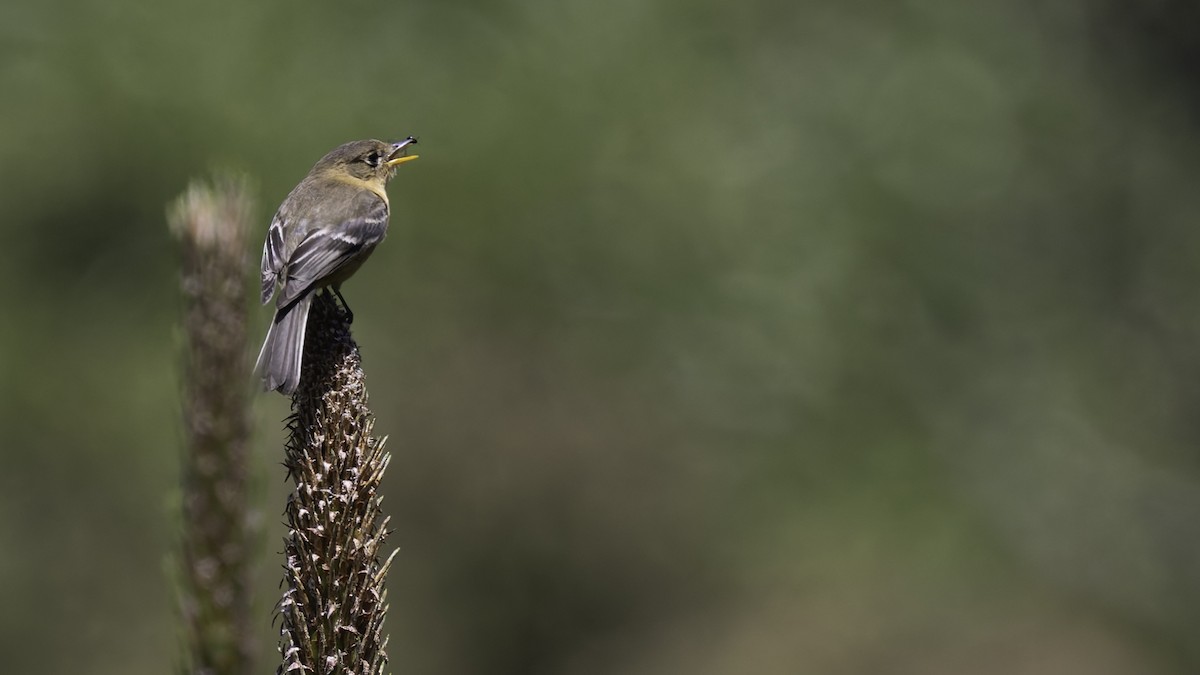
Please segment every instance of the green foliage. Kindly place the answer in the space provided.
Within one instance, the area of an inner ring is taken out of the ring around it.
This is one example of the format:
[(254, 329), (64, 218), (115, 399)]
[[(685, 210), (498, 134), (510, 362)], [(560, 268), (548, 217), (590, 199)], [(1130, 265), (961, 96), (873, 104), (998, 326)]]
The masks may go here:
[[(390, 658), (396, 672), (851, 672), (1183, 673), (1196, 671), (1200, 598), (1192, 524), (1200, 515), (1194, 416), (1199, 324), (1195, 105), (1113, 3), (851, 2), (369, 3), (365, 4), (72, 2), (0, 6), (0, 176), (7, 319), (0, 330), (0, 425), (10, 469), (0, 474), (0, 640), (13, 672), (163, 672), (173, 655), (165, 584), (149, 584), (172, 537), (162, 504), (176, 478), (177, 415), (175, 257), (161, 220), (163, 205), (210, 165), (232, 165), (258, 176), (270, 209), (327, 149), (352, 138), (420, 136), (422, 156), (392, 182), (392, 233), (347, 287), (377, 416), (397, 464), (382, 489), (401, 550), (391, 571)], [(263, 402), (260, 462), (280, 463), (282, 401)]]

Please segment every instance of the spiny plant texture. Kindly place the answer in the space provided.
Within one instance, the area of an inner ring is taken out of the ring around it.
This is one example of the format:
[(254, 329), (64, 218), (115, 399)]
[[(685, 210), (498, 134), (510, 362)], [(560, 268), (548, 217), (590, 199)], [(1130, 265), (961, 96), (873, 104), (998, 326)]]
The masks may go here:
[(300, 672), (370, 675), (381, 673), (387, 659), (383, 622), (387, 608), (384, 582), (394, 554), (379, 562), (389, 520), (381, 514), (379, 487), (389, 460), (382, 438), (372, 438), (373, 425), (359, 352), (338, 305), (329, 293), (318, 293), (311, 307), (300, 386), (293, 398), (285, 463), (295, 486), (285, 509), (288, 530), (285, 540), (285, 591), (277, 609), (281, 620), (280, 673)]
[(183, 630), (183, 671), (200, 675), (240, 675), (250, 673), (255, 646), (251, 622), (251, 547), (255, 518), (247, 503), (250, 367), (247, 358), (247, 291), (251, 282), (246, 240), (255, 205), (245, 180), (226, 178), (209, 185), (196, 182), (169, 209), (169, 226), (181, 242), (184, 311), (183, 408), (186, 448), (182, 463), (182, 535), (178, 590)]

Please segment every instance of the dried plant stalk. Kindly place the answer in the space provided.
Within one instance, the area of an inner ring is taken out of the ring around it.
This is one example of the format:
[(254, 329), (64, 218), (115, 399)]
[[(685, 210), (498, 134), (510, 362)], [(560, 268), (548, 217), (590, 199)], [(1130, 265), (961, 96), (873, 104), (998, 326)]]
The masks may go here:
[(170, 207), (168, 225), (181, 242), (184, 310), (183, 414), (187, 447), (182, 462), (182, 535), (179, 598), (183, 629), (185, 672), (207, 675), (239, 675), (251, 673), (255, 644), (251, 627), (251, 543), (255, 521), (247, 501), (250, 365), (247, 359), (247, 291), (252, 283), (246, 241), (255, 206), (245, 179), (224, 178), (211, 185), (196, 182)]
[(349, 673), (361, 675), (381, 673), (387, 659), (383, 622), (387, 607), (384, 583), (394, 552), (381, 564), (379, 558), (387, 533), (388, 518), (382, 516), (378, 489), (390, 457), (384, 450), (384, 439), (372, 437), (374, 419), (370, 411), (359, 352), (333, 296), (320, 292), (311, 306), (300, 387), (293, 397), (286, 465), (296, 487), (287, 502), (286, 515), (289, 530), (285, 539), (285, 591), (277, 609), (282, 620), (280, 650), (282, 662), (278, 672)]

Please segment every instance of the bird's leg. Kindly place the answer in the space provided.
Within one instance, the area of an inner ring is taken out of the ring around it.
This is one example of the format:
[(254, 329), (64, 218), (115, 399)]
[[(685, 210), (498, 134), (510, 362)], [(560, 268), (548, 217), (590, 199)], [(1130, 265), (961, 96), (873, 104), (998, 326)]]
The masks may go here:
[(340, 301), (344, 312), (345, 320), (347, 324), (352, 324), (353, 322), (354, 315), (347, 302), (340, 292), (340, 288), (333, 286), (331, 288), (333, 292)]

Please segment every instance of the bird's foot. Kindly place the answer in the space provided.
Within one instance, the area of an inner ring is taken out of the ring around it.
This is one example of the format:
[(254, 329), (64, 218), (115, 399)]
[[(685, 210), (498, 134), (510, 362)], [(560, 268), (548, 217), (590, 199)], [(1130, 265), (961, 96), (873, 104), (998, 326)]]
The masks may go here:
[(334, 288), (333, 292), (340, 301), (342, 312), (342, 316), (346, 324), (352, 324), (354, 319), (354, 314), (347, 302), (338, 289)]

